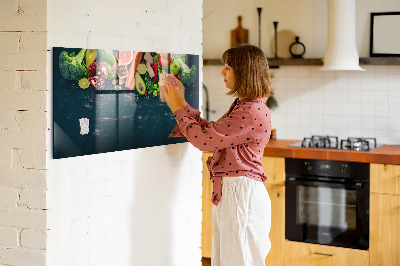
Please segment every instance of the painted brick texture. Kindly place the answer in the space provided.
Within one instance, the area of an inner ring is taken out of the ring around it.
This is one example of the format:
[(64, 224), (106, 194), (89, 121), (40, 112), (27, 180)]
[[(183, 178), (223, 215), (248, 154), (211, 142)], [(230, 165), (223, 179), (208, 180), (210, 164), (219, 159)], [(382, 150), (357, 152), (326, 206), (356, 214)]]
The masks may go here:
[(5, 0), (1, 2), (0, 15), (0, 81), (0, 145), (0, 265), (45, 265), (46, 254), (45, 249), (47, 223), (46, 200), (46, 134), (47, 127), (46, 118), (46, 52), (47, 44), (46, 21), (47, 0), (26, 1)]

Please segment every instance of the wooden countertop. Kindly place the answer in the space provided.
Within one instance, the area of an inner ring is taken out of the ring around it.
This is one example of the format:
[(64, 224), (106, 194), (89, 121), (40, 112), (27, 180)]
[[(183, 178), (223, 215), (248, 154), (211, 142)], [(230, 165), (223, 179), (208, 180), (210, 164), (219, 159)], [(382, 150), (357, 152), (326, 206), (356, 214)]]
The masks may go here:
[(270, 140), (264, 151), (264, 156), (271, 156), (291, 158), (311, 159), (322, 160), (347, 161), (358, 162), (373, 163), (396, 164), (400, 164), (400, 145), (384, 145), (368, 152), (364, 151), (338, 150), (324, 149), (312, 148), (290, 147), (289, 145), (302, 141), (300, 140)]

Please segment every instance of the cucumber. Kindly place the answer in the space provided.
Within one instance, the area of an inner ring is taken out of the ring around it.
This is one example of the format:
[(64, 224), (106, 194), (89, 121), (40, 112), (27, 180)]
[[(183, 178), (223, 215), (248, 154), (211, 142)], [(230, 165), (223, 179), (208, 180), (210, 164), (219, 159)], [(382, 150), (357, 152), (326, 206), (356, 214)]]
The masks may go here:
[(117, 62), (115, 56), (112, 55), (103, 50), (98, 50), (99, 56), (101, 59), (101, 60), (106, 62), (112, 66)]

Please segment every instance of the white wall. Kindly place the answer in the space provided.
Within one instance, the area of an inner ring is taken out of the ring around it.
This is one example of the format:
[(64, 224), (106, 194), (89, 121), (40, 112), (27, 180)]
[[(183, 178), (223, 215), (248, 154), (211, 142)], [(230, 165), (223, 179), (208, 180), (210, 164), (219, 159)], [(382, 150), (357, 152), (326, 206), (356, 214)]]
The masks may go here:
[[(201, 265), (201, 192), (202, 172), (201, 152), (186, 143), (55, 160), (51, 160), (51, 135), (49, 132), (48, 173), (48, 246), (47, 264), (60, 266), (85, 265)], [(202, 0), (196, 0), (118, 0), (114, 1), (68, 0), (48, 0), (48, 49), (54, 46), (134, 50), (198, 54), (202, 57)], [(51, 74), (51, 58), (48, 58), (48, 70)], [(51, 88), (51, 75), (49, 75), (47, 87)], [(52, 128), (50, 112), (48, 128)], [(47, 99), (51, 107), (51, 94)], [(200, 70), (200, 82), (202, 82), (202, 74)]]
[[(278, 1), (270, 0), (252, 0), (248, 1), (234, 0), (222, 0), (218, 1), (210, 0), (204, 0), (203, 37), (204, 49), (203, 53), (205, 58), (220, 58), (221, 54), (230, 46), (230, 31), (237, 27), (237, 16), (242, 15), (242, 26), (249, 30), (249, 44), (258, 45), (258, 7), (262, 7), (261, 20), (261, 47), (267, 57), (273, 56), (274, 30), (272, 21), (279, 21), (277, 30), (286, 32), (279, 41), (291, 44), (284, 37), (292, 35), (288, 32), (300, 37), (300, 41), (304, 43), (306, 47), (306, 53), (304, 56), (308, 58), (320, 58), (324, 56), (327, 38), (327, 0), (282, 0)], [(356, 39), (357, 47), (360, 57), (369, 57), (370, 12), (377, 12), (400, 11), (400, 2), (397, 0), (356, 0)], [(277, 48), (279, 53), (281, 48)], [(285, 49), (289, 49), (288, 45)]]
[[(400, 144), (400, 66), (376, 65), (367, 65), (364, 72), (341, 71), (337, 72), (321, 72), (318, 66), (282, 66), (271, 71), (273, 77), (273, 87), (279, 107), (272, 111), (272, 124), (277, 130), (277, 137), (283, 139), (300, 139), (314, 135), (336, 135), (340, 138), (355, 137), (376, 137), (378, 142), (384, 144)], [(203, 25), (204, 37), (204, 58), (219, 58), (223, 51), (230, 47), (229, 31), (236, 27), (236, 16), (243, 15), (243, 27), (250, 29), (250, 43), (258, 45), (258, 16), (256, 8), (259, 6), (263, 7), (262, 28), (262, 49), (268, 57), (273, 53), (268, 45), (273, 38), (273, 30), (272, 21), (279, 20), (278, 30), (290, 29), (300, 36), (307, 48), (306, 57), (323, 57), (326, 44), (326, 1), (311, 1), (307, 0), (297, 1), (286, 0), (282, 1), (228, 1), (216, 1), (205, 0)], [(369, 12), (400, 11), (400, 2), (391, 0), (356, 1), (357, 11), (357, 47), (361, 57), (369, 57)], [(204, 66), (204, 83), (208, 88), (210, 96), (209, 108), (216, 113), (210, 113), (210, 120), (216, 120), (227, 111), (234, 98), (223, 95), (227, 92), (220, 74), (222, 66)], [(227, 6), (234, 7), (229, 10)]]
[(242, 26), (249, 31), (249, 44), (258, 45), (258, 7), (262, 7), (261, 20), (261, 48), (268, 58), (273, 55), (272, 49), (273, 45), (274, 33), (273, 21), (279, 21), (277, 31), (285, 31), (289, 30), (300, 36), (300, 40), (306, 45), (308, 57), (316, 57), (323, 49), (326, 38), (326, 33), (322, 31), (327, 25), (325, 19), (327, 15), (326, 1), (316, 0), (283, 0), (279, 1), (267, 0), (252, 0), (248, 1), (234, 0), (233, 1), (227, 0), (216, 1), (210, 0), (204, 0), (204, 16), (203, 20), (204, 48), (204, 58), (220, 58), (222, 53), (230, 46), (230, 31), (236, 28), (238, 24), (237, 17), (242, 15)]

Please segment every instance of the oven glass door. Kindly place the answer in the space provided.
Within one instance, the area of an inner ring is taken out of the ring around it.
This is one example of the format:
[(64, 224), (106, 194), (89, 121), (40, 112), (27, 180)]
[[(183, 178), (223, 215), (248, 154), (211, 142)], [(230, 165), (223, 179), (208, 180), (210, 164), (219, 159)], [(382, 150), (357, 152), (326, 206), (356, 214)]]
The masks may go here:
[[(356, 191), (339, 188), (304, 186), (297, 186), (297, 195), (298, 211), (297, 216), (298, 220), (297, 223), (311, 225), (321, 227), (336, 228), (341, 231), (345, 231), (349, 229), (356, 229)], [(332, 243), (332, 235), (318, 234), (318, 241), (324, 244)]]
[(362, 201), (363, 191), (363, 186), (360, 184), (354, 184), (308, 181), (296, 181), (286, 181), (286, 194), (288, 202), (286, 202), (286, 238), (290, 240), (329, 245), (362, 249), (368, 249), (368, 215), (368, 209)]

